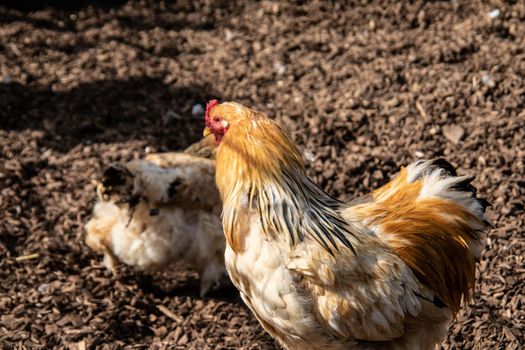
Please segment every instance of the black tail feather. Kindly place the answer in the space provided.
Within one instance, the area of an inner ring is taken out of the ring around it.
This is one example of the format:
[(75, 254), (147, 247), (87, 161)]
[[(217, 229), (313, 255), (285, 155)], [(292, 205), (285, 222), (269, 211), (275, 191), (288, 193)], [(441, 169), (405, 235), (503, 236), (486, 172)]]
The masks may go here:
[(443, 169), (448, 172), (451, 176), (457, 176), (457, 174), (456, 170), (449, 162), (442, 158), (437, 158), (431, 161), (431, 165), (436, 167), (439, 168)]
[(133, 177), (133, 174), (125, 167), (117, 163), (113, 163), (104, 171), (101, 182), (104, 186), (109, 188), (112, 187), (117, 187), (126, 184), (126, 178)]
[[(485, 213), (486, 208), (492, 205), (485, 199), (477, 197), (478, 191), (471, 183), (475, 178), (474, 176), (467, 178), (460, 182), (454, 185), (453, 189), (458, 191), (465, 192), (470, 192), (474, 198), (479, 203), (482, 208), (483, 213)], [(449, 162), (442, 158), (438, 158), (431, 161), (431, 166), (443, 169), (451, 176), (458, 176), (456, 170)], [(493, 226), (484, 219), (484, 223), (491, 227)]]

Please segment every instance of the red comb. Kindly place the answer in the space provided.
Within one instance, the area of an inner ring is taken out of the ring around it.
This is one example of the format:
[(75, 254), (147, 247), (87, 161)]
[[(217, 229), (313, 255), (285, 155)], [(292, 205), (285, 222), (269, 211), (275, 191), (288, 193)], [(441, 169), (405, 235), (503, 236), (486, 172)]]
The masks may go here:
[(219, 101), (217, 99), (213, 99), (208, 102), (206, 106), (205, 119), (206, 124), (208, 127), (211, 121), (210, 120), (209, 114), (212, 108), (218, 104), (219, 104)]

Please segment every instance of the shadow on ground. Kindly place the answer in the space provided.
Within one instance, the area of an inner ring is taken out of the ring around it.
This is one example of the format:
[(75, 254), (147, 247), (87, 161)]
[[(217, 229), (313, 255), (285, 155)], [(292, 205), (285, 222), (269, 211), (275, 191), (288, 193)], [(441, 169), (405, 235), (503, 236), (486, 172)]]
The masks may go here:
[(0, 103), (3, 107), (0, 111), (0, 129), (8, 131), (18, 131), (26, 129), (39, 130), (45, 133), (41, 146), (65, 152), (78, 144), (96, 142), (117, 142), (132, 139), (148, 141), (148, 144), (159, 150), (177, 149), (200, 137), (203, 125), (203, 114), (191, 115), (192, 107), (196, 104), (204, 105), (210, 98), (221, 98), (218, 94), (203, 86), (170, 87), (158, 79), (141, 77), (125, 80), (112, 80), (96, 81), (80, 85), (68, 91), (62, 92), (54, 92), (49, 89), (39, 89), (15, 83), (0, 85)]

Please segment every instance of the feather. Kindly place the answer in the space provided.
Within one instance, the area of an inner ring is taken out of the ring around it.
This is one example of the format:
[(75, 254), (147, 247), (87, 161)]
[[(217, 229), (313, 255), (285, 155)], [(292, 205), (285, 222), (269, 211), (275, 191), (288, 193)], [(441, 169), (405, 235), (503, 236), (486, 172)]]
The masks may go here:
[[(471, 179), (454, 176), (456, 172), (449, 163), (443, 161), (417, 162), (408, 169), (403, 168), (397, 177), (383, 187), (375, 191), (370, 202), (356, 205), (350, 209), (370, 226), (377, 226), (381, 236), (413, 271), (418, 279), (435, 292), (443, 302), (457, 312), (461, 304), (469, 299), (475, 276), (475, 247), (480, 241), (480, 234), (486, 227), (484, 218), (478, 215), (475, 206), (479, 205), (475, 193), (469, 186)], [(466, 191), (467, 196), (455, 195), (459, 191)], [(458, 198), (459, 202), (452, 201), (451, 198)], [(426, 180), (432, 177), (432, 183)], [(426, 190), (425, 186), (434, 186)], [(446, 170), (441, 174), (440, 169)]]
[[(231, 216), (241, 208), (239, 199), (243, 193), (250, 193), (250, 207), (253, 207), (253, 198), (257, 198), (257, 204), (263, 227), (268, 236), (286, 234), (292, 246), (308, 238), (321, 244), (331, 255), (338, 250), (340, 244), (353, 250), (351, 229), (340, 215), (340, 211), (346, 205), (336, 200), (321, 189), (306, 177), (302, 156), (285, 132), (275, 123), (259, 113), (231, 103), (216, 105), (209, 113), (210, 118), (216, 115), (227, 116), (235, 115), (237, 119), (236, 123), (229, 118), (230, 129), (222, 140), (217, 155), (217, 181), (223, 202), (235, 202), (232, 209), (224, 210), (223, 222), (232, 222)], [(239, 231), (229, 232), (234, 227), (230, 224), (224, 226), (230, 243), (235, 250), (242, 245), (242, 238)], [(231, 171), (237, 172), (233, 177)], [(247, 137), (248, 132), (252, 137)]]

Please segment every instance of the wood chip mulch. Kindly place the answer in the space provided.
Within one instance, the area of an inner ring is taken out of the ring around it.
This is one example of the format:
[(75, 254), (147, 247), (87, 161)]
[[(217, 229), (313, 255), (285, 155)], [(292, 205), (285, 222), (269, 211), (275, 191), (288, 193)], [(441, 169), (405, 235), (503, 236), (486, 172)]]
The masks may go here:
[(451, 327), (442, 349), (523, 349), (525, 345), (525, 1), (353, 1), (347, 6), (341, 2), (163, 1), (3, 1), (0, 5), (0, 349), (277, 349), (275, 344), (243, 305), (232, 286), (225, 285), (202, 300), (198, 295), (198, 279), (188, 266), (178, 265), (164, 274), (143, 274), (123, 267), (115, 277), (101, 266), (101, 259), (85, 246), (83, 229), (95, 199), (95, 181), (108, 163), (141, 157), (150, 152), (181, 149), (199, 137), (202, 127), (201, 107), (208, 99), (235, 100), (271, 114), (292, 133), (308, 160), (308, 174), (330, 192), (347, 201), (382, 185), (403, 165), (420, 158), (445, 157), (464, 174), (475, 175), (478, 192), (493, 204), (488, 215), (495, 228), (490, 232), (480, 265), (474, 298)]

